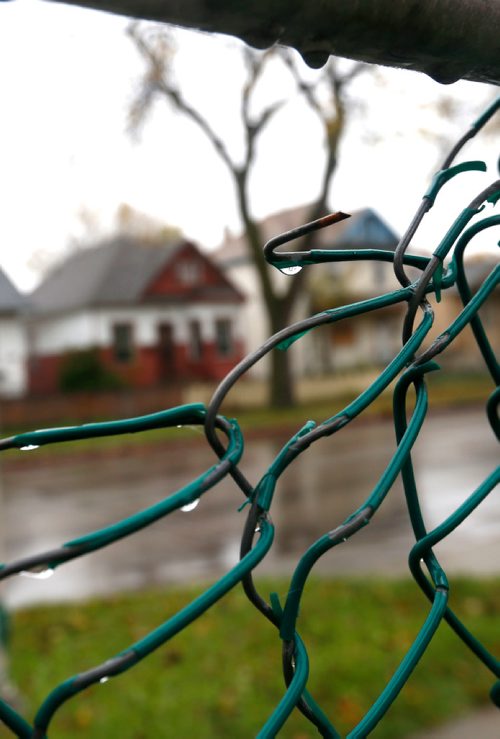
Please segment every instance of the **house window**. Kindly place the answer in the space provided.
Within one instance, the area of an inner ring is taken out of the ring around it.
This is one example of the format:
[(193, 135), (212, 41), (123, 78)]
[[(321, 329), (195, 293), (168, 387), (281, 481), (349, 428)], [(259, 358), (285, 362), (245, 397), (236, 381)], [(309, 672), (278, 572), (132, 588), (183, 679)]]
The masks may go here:
[(133, 328), (131, 323), (120, 323), (113, 326), (113, 352), (115, 360), (122, 362), (129, 362), (133, 356)]
[(199, 321), (194, 320), (189, 323), (189, 335), (190, 339), (189, 346), (190, 355), (191, 359), (197, 361), (201, 359), (203, 352), (203, 348), (201, 332), (201, 327)]
[(192, 259), (185, 259), (178, 262), (175, 269), (177, 277), (183, 285), (193, 285), (200, 282), (202, 277), (202, 265), (199, 261)]
[(222, 356), (232, 355), (233, 349), (232, 324), (230, 319), (220, 319), (215, 321), (216, 339), (216, 346), (218, 354)]

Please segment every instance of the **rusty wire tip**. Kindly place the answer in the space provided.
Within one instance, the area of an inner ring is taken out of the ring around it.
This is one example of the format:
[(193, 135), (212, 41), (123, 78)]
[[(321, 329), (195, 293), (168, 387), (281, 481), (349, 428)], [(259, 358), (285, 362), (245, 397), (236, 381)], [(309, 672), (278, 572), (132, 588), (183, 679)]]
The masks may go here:
[(308, 223), (303, 226), (303, 229), (307, 229), (307, 231), (310, 231), (322, 229), (351, 217), (351, 214), (348, 214), (341, 211), (336, 211), (338, 212), (328, 214), (320, 218)]
[[(263, 250), (266, 259), (272, 263), (275, 263), (271, 260), (284, 259), (292, 255), (285, 253), (276, 254), (274, 251), (277, 247), (294, 240), (338, 222), (351, 217), (349, 214), (339, 211), (324, 216), (278, 235), (272, 238), (264, 245)], [(293, 256), (297, 257), (298, 253)]]
[(320, 223), (320, 227), (327, 226), (332, 224), (346, 219), (351, 217), (351, 214), (346, 213), (342, 211), (337, 211), (326, 216), (320, 219), (319, 218)]

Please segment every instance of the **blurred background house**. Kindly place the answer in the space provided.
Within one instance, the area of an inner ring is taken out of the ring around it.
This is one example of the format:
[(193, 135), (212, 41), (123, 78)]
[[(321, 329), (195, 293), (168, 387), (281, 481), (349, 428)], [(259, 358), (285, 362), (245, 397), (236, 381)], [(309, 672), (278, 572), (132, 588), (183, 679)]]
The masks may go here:
[[(323, 374), (338, 370), (349, 370), (386, 363), (400, 348), (402, 306), (394, 307), (358, 317), (355, 321), (344, 321), (311, 333), (297, 344), (293, 357), (293, 370), (296, 377)], [(299, 320), (322, 310), (369, 298), (395, 289), (399, 286), (390, 263), (367, 261), (329, 263), (309, 267), (307, 284), (296, 307), (294, 319)], [(214, 260), (247, 297), (243, 310), (248, 349), (255, 349), (268, 337), (266, 317), (255, 270), (247, 252), (244, 235), (236, 237), (228, 234), (223, 244), (214, 254)], [(377, 212), (368, 207), (352, 213), (350, 218), (318, 232), (314, 248), (333, 249), (377, 249), (393, 251), (398, 243), (398, 236)], [(302, 224), (309, 206), (302, 206), (274, 214), (259, 223), (267, 240)], [(278, 289), (294, 277), (283, 275), (277, 269), (270, 267)], [(263, 377), (266, 372), (266, 364), (260, 362), (253, 370), (254, 376)], [(294, 250), (293, 241), (285, 250)]]
[(124, 386), (137, 389), (190, 380), (219, 380), (241, 359), (244, 349), (240, 313), (243, 297), (211, 260), (192, 243), (181, 239), (168, 242), (120, 235), (113, 239), (76, 252), (50, 273), (31, 296), (30, 337), (29, 392), (35, 394), (75, 389), (86, 389), (81, 369), (100, 373), (93, 383), (102, 389)]
[[(5, 275), (0, 271), (0, 397), (44, 396), (69, 391), (121, 390), (133, 391), (207, 383), (213, 387), (246, 354), (264, 342), (269, 333), (255, 268), (247, 254), (244, 238), (228, 234), (222, 246), (210, 255), (177, 234), (164, 238), (130, 232), (76, 250), (52, 270), (30, 296), (23, 296)], [(397, 305), (312, 331), (295, 345), (291, 354), (294, 379), (344, 376), (386, 365), (400, 348), (403, 305)], [(294, 321), (320, 311), (385, 293), (398, 287), (390, 262), (366, 261), (331, 263), (308, 267), (307, 280), (295, 307)], [(382, 249), (393, 252), (399, 238), (382, 216), (368, 207), (354, 212), (349, 219), (317, 233), (316, 249)], [(451, 346), (446, 357), (447, 366), (464, 372), (480, 369), (480, 357), (470, 328), (466, 328)], [(262, 221), (261, 226), (268, 239), (301, 224), (308, 210), (305, 206), (276, 213)], [(462, 308), (456, 287), (444, 292), (432, 335), (444, 330)], [(500, 297), (497, 290), (479, 312), (494, 348), (500, 346), (500, 328), (497, 319)], [(484, 253), (471, 256), (465, 264), (472, 293), (494, 266), (493, 255)], [(260, 361), (249, 376), (255, 381), (265, 381), (269, 365)], [(269, 267), (278, 290), (294, 278)]]
[[(444, 355), (438, 358), (439, 363), (454, 371), (465, 372), (483, 370), (484, 362), (482, 358), (471, 328), (468, 324), (456, 338), (449, 347)], [(479, 316), (493, 350), (498, 357), (500, 350), (500, 291), (497, 287), (480, 309)], [(484, 281), (497, 265), (498, 260), (493, 253), (482, 252), (472, 255), (465, 260), (466, 278), (472, 295), (478, 290)], [(455, 285), (443, 293), (439, 309), (435, 311), (435, 333), (441, 333), (453, 321), (463, 308), (462, 301)], [(431, 303), (435, 305), (435, 299), (431, 296)]]
[(24, 317), (27, 305), (25, 299), (0, 268), (0, 397), (9, 397), (21, 395), (26, 391), (28, 348), (28, 344)]

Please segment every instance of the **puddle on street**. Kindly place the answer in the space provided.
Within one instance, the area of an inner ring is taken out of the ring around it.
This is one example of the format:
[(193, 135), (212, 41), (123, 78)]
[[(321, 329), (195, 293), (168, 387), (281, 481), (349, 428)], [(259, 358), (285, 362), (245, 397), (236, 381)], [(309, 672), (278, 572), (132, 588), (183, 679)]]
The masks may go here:
[[(131, 514), (154, 503), (185, 484), (214, 463), (213, 452), (202, 446), (190, 446), (180, 455), (178, 449), (152, 449), (141, 455), (102, 460), (97, 464), (7, 470), (4, 475), (4, 549), (9, 560), (48, 549)], [(203, 496), (198, 506), (189, 512), (178, 511), (140, 532), (102, 550), (60, 567), (49, 580), (39, 581), (16, 577), (4, 584), (4, 599), (12, 608), (34, 602), (64, 600), (170, 582), (205, 581), (221, 575), (237, 561), (246, 510), (237, 511), (244, 498), (229, 477)], [(318, 442), (294, 462), (279, 481), (270, 515), (277, 530), (272, 550), (259, 567), (258, 572), (290, 574), (303, 551), (320, 535), (336, 527), (366, 499), (395, 449), (394, 432), (390, 421), (375, 421), (350, 425), (332, 438)], [(426, 524), (432, 529), (474, 490), (498, 462), (498, 446), (481, 411), (471, 409), (430, 415), (415, 447), (414, 462)], [(339, 576), (357, 574), (406, 575), (407, 557), (412, 538), (401, 486), (397, 481), (371, 524), (320, 560), (315, 571)], [(493, 574), (500, 570), (500, 499), (495, 490), (466, 523), (435, 550), (446, 571)], [(260, 478), (286, 438), (247, 441), (241, 467), (253, 484)]]

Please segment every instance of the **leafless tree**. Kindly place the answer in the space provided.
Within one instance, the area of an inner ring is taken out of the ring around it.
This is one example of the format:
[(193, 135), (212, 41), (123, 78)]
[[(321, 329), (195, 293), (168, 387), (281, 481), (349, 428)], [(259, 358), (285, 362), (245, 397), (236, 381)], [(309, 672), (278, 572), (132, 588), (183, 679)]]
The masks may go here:
[[(252, 100), (257, 84), (266, 71), (269, 59), (279, 57), (294, 80), (298, 91), (320, 120), (324, 131), (325, 153), (318, 194), (310, 207), (307, 220), (314, 220), (325, 215), (332, 179), (336, 169), (340, 142), (348, 124), (351, 110), (346, 93), (350, 83), (367, 67), (360, 63), (352, 63), (348, 68), (332, 57), (312, 83), (301, 76), (300, 66), (295, 55), (287, 49), (274, 47), (262, 53), (242, 46), (247, 73), (246, 81), (242, 89), (240, 110), (245, 142), (244, 155), (241, 161), (234, 159), (223, 139), (205, 116), (186, 99), (172, 72), (173, 47), (170, 34), (166, 27), (161, 27), (153, 34), (144, 32), (140, 24), (132, 24), (129, 33), (147, 65), (138, 94), (131, 107), (131, 120), (133, 128), (138, 126), (157, 99), (164, 99), (196, 125), (212, 145), (229, 173), (235, 188), (238, 210), (244, 229), (249, 256), (256, 270), (267, 315), (269, 332), (276, 333), (290, 322), (291, 314), (304, 283), (305, 271), (297, 274), (284, 292), (276, 288), (262, 251), (265, 239), (259, 223), (251, 213), (249, 177), (256, 160), (256, 145), (269, 123), (281, 108), (283, 102), (274, 102), (256, 114), (252, 112)], [(286, 352), (275, 351), (272, 355), (270, 386), (270, 401), (276, 408), (293, 404), (294, 396), (289, 360)], [(314, 234), (309, 234), (297, 248), (311, 249)]]

